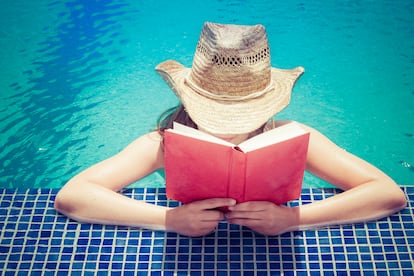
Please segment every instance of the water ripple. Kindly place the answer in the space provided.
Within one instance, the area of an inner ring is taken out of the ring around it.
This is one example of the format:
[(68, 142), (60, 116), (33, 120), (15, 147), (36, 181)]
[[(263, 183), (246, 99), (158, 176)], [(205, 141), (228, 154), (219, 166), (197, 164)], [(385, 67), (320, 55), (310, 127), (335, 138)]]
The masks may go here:
[(87, 145), (88, 136), (83, 133), (94, 126), (83, 121), (89, 118), (82, 113), (92, 113), (104, 100), (97, 98), (87, 98), (80, 96), (87, 88), (98, 86), (104, 82), (109, 68), (115, 65), (113, 61), (125, 59), (120, 52), (112, 48), (114, 42), (122, 38), (120, 32), (125, 22), (120, 19), (128, 13), (135, 13), (125, 1), (90, 1), (74, 0), (63, 3), (56, 1), (41, 9), (48, 9), (50, 14), (56, 14), (55, 21), (43, 27), (43, 31), (48, 34), (32, 48), (22, 51), (32, 56), (31, 68), (22, 68), (25, 83), (13, 81), (8, 87), (16, 92), (4, 99), (8, 107), (0, 108), (0, 126), (2, 147), (0, 154), (0, 183), (9, 186), (15, 183), (21, 187), (40, 187), (49, 186), (51, 182), (67, 180), (79, 167), (71, 165), (73, 158), (77, 158), (77, 153)]

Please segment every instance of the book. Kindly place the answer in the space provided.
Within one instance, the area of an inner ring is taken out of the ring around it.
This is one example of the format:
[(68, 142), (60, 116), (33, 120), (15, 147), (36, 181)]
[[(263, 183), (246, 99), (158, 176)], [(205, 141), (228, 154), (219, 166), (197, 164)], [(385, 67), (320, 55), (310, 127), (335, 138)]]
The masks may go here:
[(175, 122), (173, 128), (165, 131), (164, 142), (164, 154), (167, 197), (185, 203), (210, 198), (233, 198), (239, 203), (249, 201), (268, 201), (278, 204), (283, 204), (300, 196), (306, 163), (308, 145), (309, 141), (309, 132), (305, 130), (297, 123), (293, 121), (255, 136), (237, 145)]

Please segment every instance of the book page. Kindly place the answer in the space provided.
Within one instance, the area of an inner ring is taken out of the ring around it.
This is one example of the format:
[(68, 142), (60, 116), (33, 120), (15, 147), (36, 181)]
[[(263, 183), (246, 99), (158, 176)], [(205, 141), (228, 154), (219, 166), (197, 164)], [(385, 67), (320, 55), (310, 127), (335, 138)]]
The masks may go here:
[(248, 152), (258, 148), (260, 148), (283, 141), (287, 140), (294, 137), (302, 135), (308, 133), (306, 130), (301, 127), (295, 122), (291, 122), (286, 124), (265, 132), (251, 138), (243, 142), (238, 147), (245, 152)]
[(225, 145), (230, 146), (234, 146), (234, 144), (216, 137), (212, 135), (205, 133), (201, 131), (184, 125), (176, 122), (173, 122), (173, 129), (166, 130), (176, 133), (201, 140), (208, 141), (213, 143)]

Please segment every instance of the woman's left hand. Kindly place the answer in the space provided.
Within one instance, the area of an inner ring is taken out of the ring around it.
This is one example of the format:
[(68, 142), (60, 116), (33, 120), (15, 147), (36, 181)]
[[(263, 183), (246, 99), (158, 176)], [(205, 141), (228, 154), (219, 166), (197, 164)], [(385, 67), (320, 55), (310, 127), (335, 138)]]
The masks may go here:
[(299, 217), (298, 209), (281, 205), (277, 205), (273, 203), (264, 201), (251, 201), (238, 204), (229, 208), (229, 212), (226, 213), (226, 218), (229, 223), (245, 226), (256, 232), (266, 235), (276, 235), (293, 230), (298, 225)]

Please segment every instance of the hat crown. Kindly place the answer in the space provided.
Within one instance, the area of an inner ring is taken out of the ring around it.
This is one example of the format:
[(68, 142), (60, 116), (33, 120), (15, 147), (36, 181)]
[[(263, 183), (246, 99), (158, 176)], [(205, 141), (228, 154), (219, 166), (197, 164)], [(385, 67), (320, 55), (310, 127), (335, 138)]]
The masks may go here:
[(262, 25), (248, 26), (242, 26), (205, 23), (194, 55), (193, 68), (187, 68), (179, 62), (172, 60), (165, 61), (156, 67), (157, 71), (171, 87), (181, 101), (187, 113), (197, 126), (208, 132), (216, 134), (234, 134), (249, 133), (259, 128), (269, 119), (288, 105), (294, 83), (305, 70), (301, 67), (287, 69), (271, 68), (270, 63), (270, 54), (266, 32)]
[(215, 96), (233, 97), (244, 97), (254, 93), (265, 89), (270, 84), (271, 78), (270, 53), (267, 36), (263, 25), (248, 26), (229, 25), (210, 23), (205, 23), (198, 42), (189, 79), (196, 86), (202, 91), (207, 91)]

